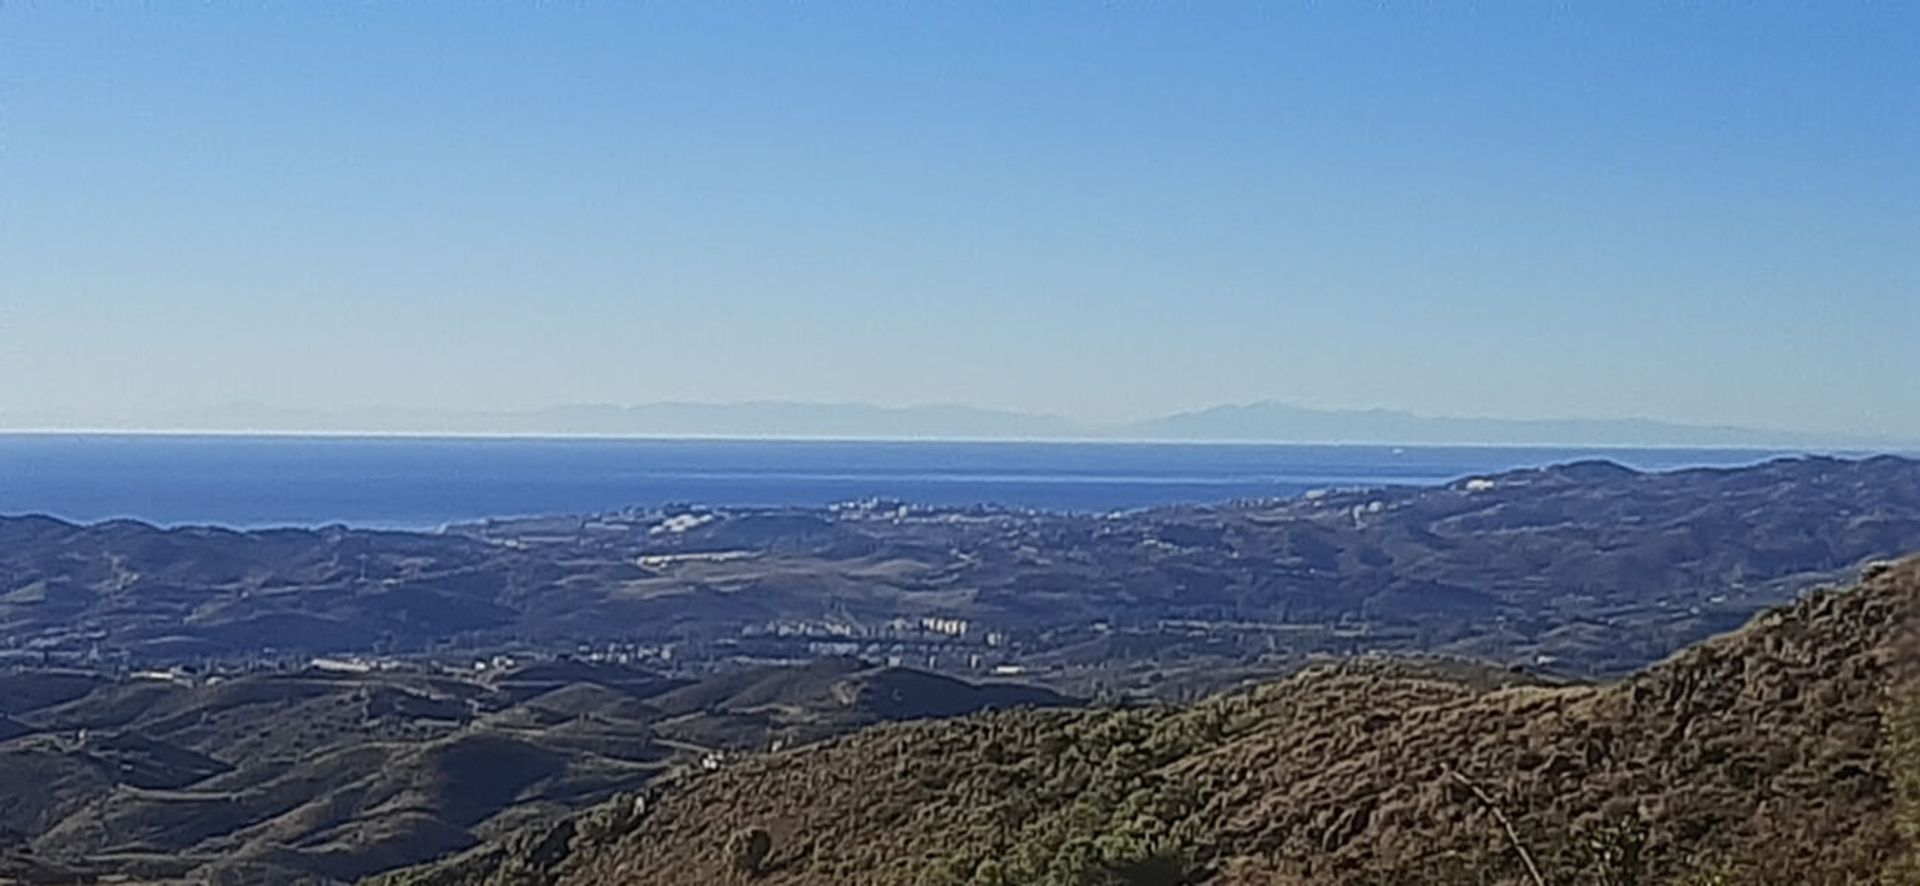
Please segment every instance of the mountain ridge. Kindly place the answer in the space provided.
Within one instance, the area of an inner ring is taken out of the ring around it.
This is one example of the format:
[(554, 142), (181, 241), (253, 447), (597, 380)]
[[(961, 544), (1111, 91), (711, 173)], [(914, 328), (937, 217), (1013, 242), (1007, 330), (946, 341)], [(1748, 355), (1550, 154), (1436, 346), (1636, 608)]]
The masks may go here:
[(0, 659), (52, 663), (112, 659), (135, 667), (344, 653), (475, 655), (620, 642), (675, 656), (792, 658), (839, 646), (975, 671), (1001, 665), (1070, 671), (1140, 660), (1417, 650), (1558, 667), (1586, 675), (1627, 671), (1819, 582), (1843, 579), (1865, 562), (1920, 549), (1920, 462), (1889, 456), (1863, 460), (1787, 458), (1746, 467), (1643, 473), (1608, 463), (1580, 463), (1463, 478), (1447, 485), (1333, 489), (1298, 497), (1096, 514), (872, 502), (829, 508), (644, 507), (609, 514), (490, 520), (429, 534), (326, 528), (239, 532), (205, 527), (166, 530), (127, 520), (82, 526), (45, 518), (0, 518), (0, 626), (13, 640)]
[(948, 403), (904, 405), (768, 400), (722, 402), (666, 401), (622, 405), (598, 403), (565, 404), (519, 410), (447, 410), (388, 407), (324, 410), (246, 403), (122, 415), (109, 422), (82, 422), (55, 414), (0, 414), (0, 429), (79, 432), (121, 429), (131, 432), (336, 434), (598, 436), (911, 440), (955, 440), (1276, 443), (1380, 445), (1473, 445), (1776, 448), (1823, 447), (1920, 449), (1920, 441), (1882, 434), (1838, 433), (1729, 425), (1698, 425), (1645, 418), (1499, 418), (1427, 415), (1396, 409), (1313, 408), (1274, 400), (1218, 405), (1129, 421), (1087, 422), (1058, 415)]

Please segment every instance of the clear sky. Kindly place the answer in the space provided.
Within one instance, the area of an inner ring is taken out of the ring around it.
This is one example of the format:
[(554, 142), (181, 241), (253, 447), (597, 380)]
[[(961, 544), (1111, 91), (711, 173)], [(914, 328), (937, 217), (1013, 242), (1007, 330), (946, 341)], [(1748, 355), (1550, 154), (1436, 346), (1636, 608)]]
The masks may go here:
[(1224, 402), (1276, 399), (1327, 407), (1390, 407), (1443, 415), (1639, 417), (1920, 437), (1920, 5), (1903, 3), (704, 3), (10, 3), (0, 4), (0, 413), (61, 413), (85, 424), (140, 410), (252, 401), (295, 407), (529, 408), (558, 403), (767, 400), (969, 403), (1109, 421)]

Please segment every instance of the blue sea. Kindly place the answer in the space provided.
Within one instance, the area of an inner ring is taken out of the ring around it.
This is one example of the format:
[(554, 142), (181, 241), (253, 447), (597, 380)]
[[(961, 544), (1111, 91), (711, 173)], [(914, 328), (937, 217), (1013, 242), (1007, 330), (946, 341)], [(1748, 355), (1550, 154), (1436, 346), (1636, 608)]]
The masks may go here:
[(1392, 484), (1437, 484), (1467, 475), (1588, 458), (1607, 458), (1642, 469), (1749, 464), (1777, 454), (1753, 450), (1521, 448), (1183, 444), (810, 441), (0, 434), (0, 514), (43, 513), (81, 522), (127, 517), (164, 525), (207, 524), (240, 527), (342, 523), (366, 527), (427, 528), (490, 516), (593, 512), (677, 502), (723, 505), (818, 505), (873, 496), (944, 505), (983, 503), (1057, 510), (1102, 511), (1155, 505), (1294, 495), (1316, 488)]

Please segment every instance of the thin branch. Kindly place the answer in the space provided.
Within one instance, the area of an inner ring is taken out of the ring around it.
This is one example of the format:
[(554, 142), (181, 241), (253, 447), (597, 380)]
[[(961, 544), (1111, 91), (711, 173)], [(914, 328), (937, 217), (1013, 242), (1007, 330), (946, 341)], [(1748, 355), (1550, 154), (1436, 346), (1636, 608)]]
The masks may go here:
[(1536, 886), (1546, 886), (1546, 882), (1511, 821), (1489, 795), (1477, 785), (1455, 770), (1449, 768), (1445, 771), (1453, 780), (1466, 789), (1482, 803), (1504, 829), (1514, 849), (1524, 864), (1531, 879)]

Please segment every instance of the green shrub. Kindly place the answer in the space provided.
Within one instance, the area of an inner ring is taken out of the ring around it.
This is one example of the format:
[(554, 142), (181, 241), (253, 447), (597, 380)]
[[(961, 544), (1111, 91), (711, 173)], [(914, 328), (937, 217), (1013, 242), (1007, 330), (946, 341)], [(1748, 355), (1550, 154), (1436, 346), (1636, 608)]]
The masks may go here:
[(735, 870), (750, 875), (763, 872), (772, 850), (772, 838), (768, 831), (758, 826), (737, 831), (729, 837), (726, 851)]

